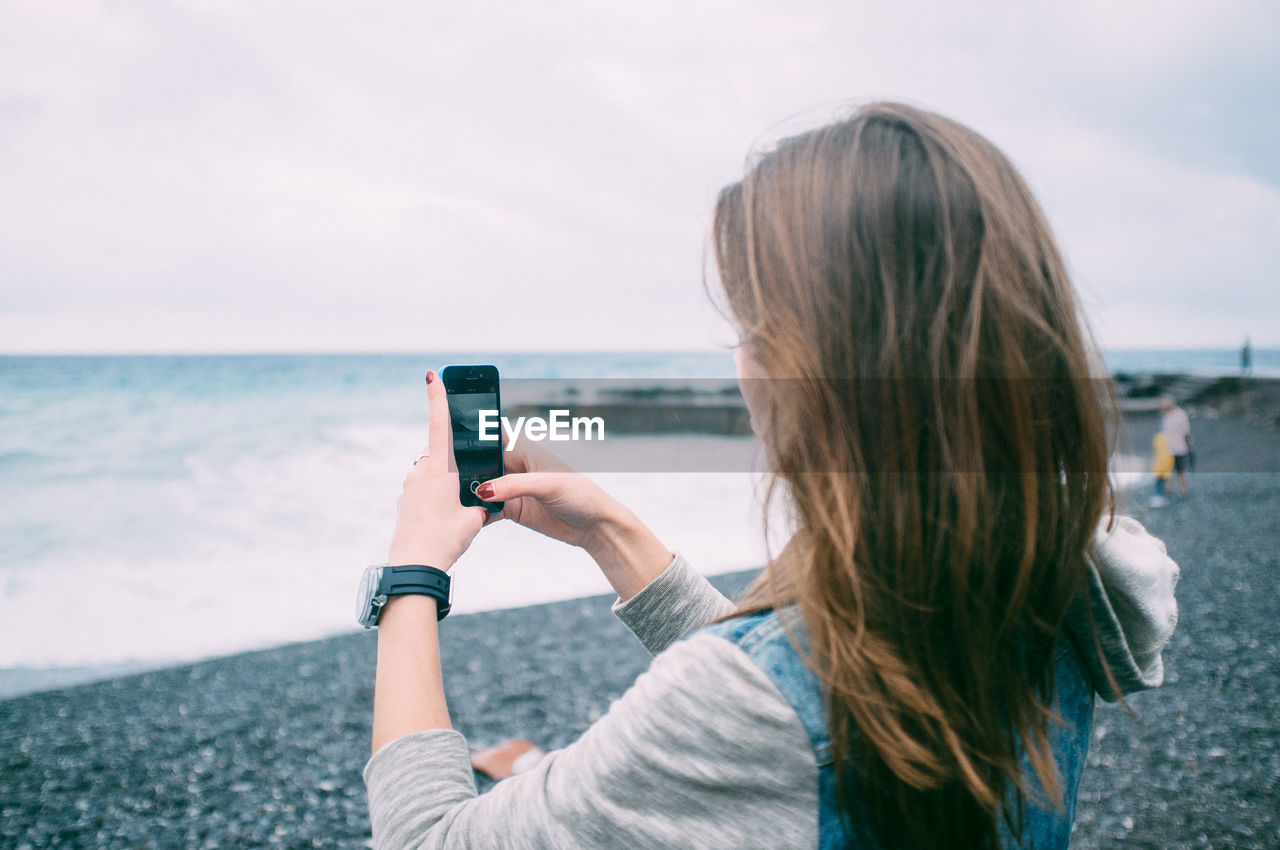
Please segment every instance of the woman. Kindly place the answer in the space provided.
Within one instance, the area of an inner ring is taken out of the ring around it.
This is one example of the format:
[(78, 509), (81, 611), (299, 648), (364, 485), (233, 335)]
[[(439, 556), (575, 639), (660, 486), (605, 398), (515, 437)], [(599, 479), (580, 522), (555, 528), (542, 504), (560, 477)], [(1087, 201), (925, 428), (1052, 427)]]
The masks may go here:
[[(434, 599), (398, 596), (382, 614), (368, 791), (376, 846), (665, 847), (925, 847), (1066, 846), (1089, 737), (1095, 688), (1109, 698), (1161, 681), (1160, 652), (1177, 617), (1171, 593), (1178, 569), (1136, 522), (1111, 519), (1104, 400), (1089, 378), (1089, 348), (1070, 283), (1043, 216), (1014, 168), (987, 140), (944, 117), (901, 105), (873, 104), (836, 123), (782, 143), (720, 195), (714, 225), (715, 252), (726, 302), (743, 336), (737, 359), (744, 394), (774, 475), (770, 494), (787, 502), (796, 532), (737, 607), (718, 593), (620, 504), (543, 453), (519, 454), (510, 473), (485, 485), (481, 497), (507, 502), (502, 516), (589, 551), (619, 594), (614, 610), (656, 656), (653, 666), (580, 740), (477, 798), (463, 736), (450, 730), (439, 669)], [(447, 456), (437, 452), (406, 478), (389, 563), (450, 567), (483, 525), (483, 509), (460, 507)], [(444, 390), (430, 373), (431, 446), (450, 445)]]

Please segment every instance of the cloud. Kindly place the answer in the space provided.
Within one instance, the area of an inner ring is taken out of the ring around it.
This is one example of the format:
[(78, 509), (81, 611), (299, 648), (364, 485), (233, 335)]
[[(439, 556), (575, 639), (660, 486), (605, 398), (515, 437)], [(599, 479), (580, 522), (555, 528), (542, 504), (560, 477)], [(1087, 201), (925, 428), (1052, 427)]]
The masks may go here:
[(706, 228), (717, 188), (738, 176), (749, 148), (859, 98), (887, 95), (938, 108), (991, 135), (1020, 162), (1058, 229), (1108, 345), (1148, 344), (1154, 332), (1114, 316), (1146, 304), (1153, 328), (1178, 328), (1173, 344), (1236, 344), (1236, 326), (1249, 317), (1256, 342), (1280, 344), (1280, 329), (1264, 306), (1277, 273), (1275, 133), (1280, 124), (1252, 93), (1276, 78), (1276, 12), (1267, 4), (1012, 5), (798, 3), (783, 7), (761, 2), (691, 3), (416, 6), (306, 3), (189, 3), (10, 4), (0, 44), (0, 349), (416, 349), (462, 347), (480, 337), (489, 348), (698, 347), (712, 342), (717, 321), (699, 286)]
[(1030, 129), (1009, 147), (1020, 153), (1028, 171), (1042, 176), (1035, 188), (1050, 217), (1104, 347), (1186, 347), (1211, 343), (1228, 344), (1251, 332), (1255, 338), (1280, 339), (1280, 314), (1268, 307), (1274, 299), (1276, 273), (1280, 268), (1280, 189), (1264, 180), (1208, 168), (1191, 168), (1174, 159), (1157, 156), (1115, 136), (1082, 127), (1042, 126)]

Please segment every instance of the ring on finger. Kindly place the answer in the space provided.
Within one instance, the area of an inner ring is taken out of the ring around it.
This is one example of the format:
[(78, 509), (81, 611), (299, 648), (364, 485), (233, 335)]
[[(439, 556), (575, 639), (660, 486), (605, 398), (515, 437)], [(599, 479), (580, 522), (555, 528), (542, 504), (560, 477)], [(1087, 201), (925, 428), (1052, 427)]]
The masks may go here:
[(415, 467), (418, 463), (418, 462), (424, 459), (429, 457), (429, 452), (423, 452), (416, 457), (413, 463)]

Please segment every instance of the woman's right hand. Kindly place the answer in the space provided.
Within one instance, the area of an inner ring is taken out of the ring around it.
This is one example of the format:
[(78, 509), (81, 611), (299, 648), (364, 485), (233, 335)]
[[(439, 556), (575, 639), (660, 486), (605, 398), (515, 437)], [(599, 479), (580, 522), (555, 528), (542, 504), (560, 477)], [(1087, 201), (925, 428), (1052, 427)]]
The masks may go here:
[(550, 537), (575, 546), (583, 546), (599, 523), (605, 521), (617, 502), (594, 482), (573, 470), (551, 452), (526, 442), (508, 451), (504, 434), (504, 463), (506, 474), (482, 484), (477, 493), (483, 500), (504, 502), (503, 511), (489, 516), (486, 524), (502, 519), (508, 519)]
[(550, 537), (584, 549), (593, 557), (624, 602), (663, 572), (673, 559), (672, 554), (633, 513), (587, 477), (575, 472), (551, 452), (527, 442), (503, 453), (507, 474), (483, 483), (477, 493), (483, 500), (504, 502), (503, 511), (491, 515), (485, 524), (505, 518)]

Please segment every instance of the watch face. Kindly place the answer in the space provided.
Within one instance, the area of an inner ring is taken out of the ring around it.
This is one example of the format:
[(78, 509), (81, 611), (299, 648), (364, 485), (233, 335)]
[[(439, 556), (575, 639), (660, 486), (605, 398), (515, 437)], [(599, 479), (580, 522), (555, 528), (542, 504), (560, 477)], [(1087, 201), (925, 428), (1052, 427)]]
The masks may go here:
[(371, 625), (369, 621), (372, 607), (372, 600), (377, 588), (381, 574), (381, 567), (371, 566), (365, 569), (360, 582), (357, 597), (356, 619), (362, 625), (367, 627)]

